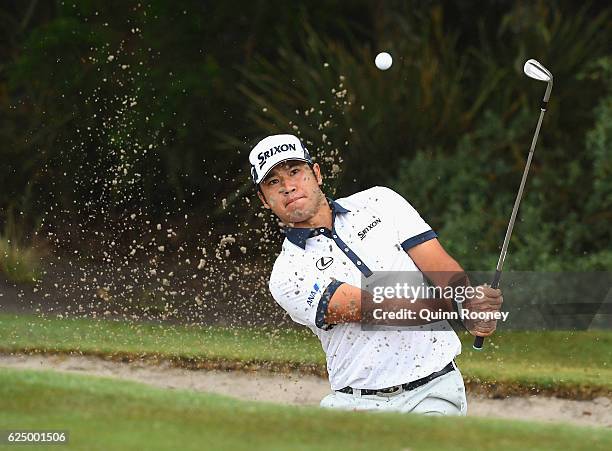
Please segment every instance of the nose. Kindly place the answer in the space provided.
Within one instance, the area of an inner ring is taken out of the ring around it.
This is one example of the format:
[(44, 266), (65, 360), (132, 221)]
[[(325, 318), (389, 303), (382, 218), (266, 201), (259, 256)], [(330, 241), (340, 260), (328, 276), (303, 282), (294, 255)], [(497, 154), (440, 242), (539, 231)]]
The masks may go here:
[(284, 178), (281, 180), (280, 187), (280, 192), (284, 194), (289, 194), (295, 191), (297, 189), (296, 188), (292, 182), (291, 179)]

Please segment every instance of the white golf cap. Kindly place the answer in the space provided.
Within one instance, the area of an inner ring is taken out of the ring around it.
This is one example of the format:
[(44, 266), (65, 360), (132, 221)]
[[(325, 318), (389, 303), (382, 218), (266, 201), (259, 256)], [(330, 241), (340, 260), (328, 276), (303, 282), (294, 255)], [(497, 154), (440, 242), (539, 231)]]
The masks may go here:
[(278, 134), (269, 136), (261, 140), (251, 151), (249, 157), (249, 161), (251, 165), (251, 175), (254, 183), (258, 185), (277, 164), (289, 160), (297, 160), (307, 162), (312, 164), (312, 160), (308, 152), (301, 142), (296, 136), (289, 134)]

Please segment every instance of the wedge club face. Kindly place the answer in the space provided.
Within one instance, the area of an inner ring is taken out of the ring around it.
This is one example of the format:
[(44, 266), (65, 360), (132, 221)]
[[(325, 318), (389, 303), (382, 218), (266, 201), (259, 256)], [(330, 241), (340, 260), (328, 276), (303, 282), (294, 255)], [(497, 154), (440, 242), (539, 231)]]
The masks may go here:
[(547, 83), (547, 88), (544, 96), (543, 103), (543, 108), (546, 109), (545, 105), (549, 99), (553, 84), (553, 77), (552, 73), (545, 68), (541, 63), (534, 59), (529, 59), (524, 65), (523, 71), (527, 76), (531, 78), (539, 81), (543, 81)]
[(524, 65), (524, 73), (529, 77), (541, 81), (547, 82), (547, 83), (552, 81), (553, 77), (550, 71), (549, 71), (540, 63), (534, 59), (529, 59)]

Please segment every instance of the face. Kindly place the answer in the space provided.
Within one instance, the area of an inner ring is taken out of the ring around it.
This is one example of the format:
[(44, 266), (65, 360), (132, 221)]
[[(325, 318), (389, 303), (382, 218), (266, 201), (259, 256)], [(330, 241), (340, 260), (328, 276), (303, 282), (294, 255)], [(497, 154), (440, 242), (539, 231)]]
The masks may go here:
[(274, 213), (284, 224), (291, 225), (307, 221), (317, 213), (325, 201), (325, 197), (320, 188), (322, 181), (319, 165), (315, 163), (311, 169), (307, 163), (299, 161), (287, 161), (276, 166), (260, 184), (261, 190), (258, 194), (265, 207), (271, 209)]

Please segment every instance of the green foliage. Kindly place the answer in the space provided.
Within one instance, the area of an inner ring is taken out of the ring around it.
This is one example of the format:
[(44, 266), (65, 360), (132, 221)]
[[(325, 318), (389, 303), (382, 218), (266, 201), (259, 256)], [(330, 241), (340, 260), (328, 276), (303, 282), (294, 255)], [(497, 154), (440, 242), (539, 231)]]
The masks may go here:
[(18, 220), (12, 210), (9, 210), (2, 233), (0, 233), (0, 273), (8, 280), (15, 283), (34, 283), (40, 276), (41, 259), (45, 252), (41, 246), (36, 246), (34, 241), (27, 238), (25, 228), (23, 222)]
[(470, 119), (464, 112), (477, 110), (483, 99), (468, 98), (461, 88), (467, 73), (468, 56), (461, 52), (456, 32), (444, 33), (441, 7), (404, 17), (392, 15), (396, 32), (387, 49), (399, 58), (391, 72), (381, 72), (372, 64), (376, 51), (371, 45), (351, 41), (347, 44), (326, 38), (305, 22), (302, 40), (294, 46), (282, 46), (276, 60), (260, 59), (246, 74), (247, 83), (240, 88), (252, 102), (248, 117), (267, 133), (291, 129), (304, 138), (326, 169), (331, 169), (333, 163), (342, 164), (342, 172), (337, 183), (344, 188), (358, 189), (370, 186), (377, 181), (389, 180), (398, 170), (393, 163), (399, 155), (406, 156), (433, 141), (448, 145), (469, 126)]
[[(610, 242), (610, 218), (612, 193), (610, 161), (612, 111), (610, 97), (612, 90), (608, 87), (605, 95), (594, 109), (595, 124), (591, 130), (583, 131), (582, 155), (577, 155), (570, 146), (573, 138), (569, 137), (552, 150), (541, 143), (537, 149), (511, 243), (507, 268), (523, 270), (609, 270), (612, 266), (612, 253), (604, 244)], [(520, 160), (498, 151), (515, 147), (513, 143), (536, 117), (523, 108), (521, 115), (508, 122), (490, 111), (483, 115), (482, 122), (473, 132), (464, 136), (452, 153), (444, 152), (439, 149), (419, 151), (414, 159), (403, 161), (394, 187), (414, 201), (434, 228), (438, 228), (443, 243), (469, 269), (493, 268), (503, 239), (527, 154), (527, 142)], [(551, 158), (551, 154), (565, 156), (561, 161)], [(602, 64), (601, 69), (605, 71), (610, 69)], [(549, 128), (546, 122), (542, 134)], [(576, 131), (568, 130), (567, 135)]]
[(594, 125), (586, 136), (586, 152), (592, 165), (593, 182), (593, 190), (588, 200), (586, 208), (590, 215), (595, 215), (601, 218), (591, 217), (586, 220), (590, 222), (599, 222), (600, 218), (608, 222), (612, 221), (612, 96), (612, 57), (606, 57), (596, 62), (593, 66), (591, 80), (602, 79), (607, 83), (607, 94), (601, 100), (594, 111), (595, 121)]

